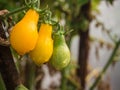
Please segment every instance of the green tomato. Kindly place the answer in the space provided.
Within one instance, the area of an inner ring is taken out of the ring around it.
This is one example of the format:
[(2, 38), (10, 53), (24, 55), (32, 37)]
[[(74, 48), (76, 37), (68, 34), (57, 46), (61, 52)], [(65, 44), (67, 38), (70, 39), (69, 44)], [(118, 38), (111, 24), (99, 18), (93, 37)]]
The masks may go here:
[(17, 90), (28, 90), (24, 85), (21, 84), (19, 85), (14, 89)]
[(54, 35), (53, 39), (54, 41), (53, 53), (51, 58), (50, 61), (51, 65), (58, 70), (60, 70), (64, 68), (69, 64), (70, 60), (70, 52), (68, 47), (65, 41), (64, 35), (63, 35), (57, 34), (59, 35)]

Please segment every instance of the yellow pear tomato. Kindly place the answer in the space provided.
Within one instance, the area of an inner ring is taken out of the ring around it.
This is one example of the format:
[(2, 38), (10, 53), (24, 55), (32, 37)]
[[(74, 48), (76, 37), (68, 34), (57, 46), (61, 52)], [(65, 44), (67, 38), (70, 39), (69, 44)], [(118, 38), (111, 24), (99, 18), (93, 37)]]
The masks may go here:
[(16, 50), (18, 54), (23, 55), (26, 53), (27, 53), (32, 50), (33, 50), (36, 44), (38, 37), (37, 25), (39, 17), (39, 15), (35, 10), (31, 9), (29, 9), (26, 13), (24, 17), (15, 25), (10, 33), (10, 42), (12, 47)]
[(48, 24), (41, 24), (40, 30), (39, 31), (39, 35), (37, 43), (34, 49), (34, 51), (33, 49), (30, 53), (30, 56), (35, 63), (35, 64), (39, 66), (44, 63), (48, 62), (53, 52), (53, 41), (51, 36), (52, 34), (52, 26)]

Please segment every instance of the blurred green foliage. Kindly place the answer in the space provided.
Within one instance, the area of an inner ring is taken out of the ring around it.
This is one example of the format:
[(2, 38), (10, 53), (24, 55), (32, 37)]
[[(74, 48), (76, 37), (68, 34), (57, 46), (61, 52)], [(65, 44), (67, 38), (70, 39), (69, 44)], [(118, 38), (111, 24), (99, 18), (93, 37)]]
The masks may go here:
[(0, 10), (3, 9), (5, 9), (10, 10), (10, 11), (15, 9), (16, 8), (20, 7), (24, 2), (24, 0), (0, 0)]
[[(12, 11), (20, 7), (24, 4), (24, 0), (0, 0), (0, 10), (8, 9), (6, 10), (11, 11)], [(21, 13), (15, 13), (17, 14), (13, 15), (12, 20), (13, 18), (14, 23), (17, 22), (23, 17), (24, 13), (22, 12), (23, 13), (19, 12)]]

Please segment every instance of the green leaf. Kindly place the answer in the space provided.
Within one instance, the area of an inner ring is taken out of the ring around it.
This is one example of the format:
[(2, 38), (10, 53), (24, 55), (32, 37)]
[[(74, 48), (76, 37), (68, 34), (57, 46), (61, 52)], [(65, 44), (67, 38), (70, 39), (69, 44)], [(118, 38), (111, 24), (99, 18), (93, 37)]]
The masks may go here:
[(89, 0), (77, 0), (78, 4), (82, 5), (81, 6), (87, 3)]

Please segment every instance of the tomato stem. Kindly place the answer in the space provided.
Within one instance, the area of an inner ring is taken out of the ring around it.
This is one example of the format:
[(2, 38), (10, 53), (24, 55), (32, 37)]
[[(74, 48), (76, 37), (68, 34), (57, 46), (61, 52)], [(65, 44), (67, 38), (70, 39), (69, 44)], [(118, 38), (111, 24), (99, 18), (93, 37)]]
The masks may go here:
[(22, 11), (23, 10), (25, 10), (29, 7), (26, 6), (22, 6), (24, 7), (19, 8), (8, 13), (2, 16), (3, 19), (8, 17), (12, 15)]
[(40, 0), (38, 0), (38, 8), (40, 8)]
[(27, 0), (25, 0), (25, 6), (19, 8), (8, 13), (3, 16), (2, 15), (2, 19), (6, 18), (12, 15), (22, 11), (27, 9), (28, 8), (32, 7), (30, 6), (36, 3), (38, 1), (39, 5), (40, 3), (39, 4), (40, 0), (32, 0), (33, 1), (30, 0), (28, 4)]

